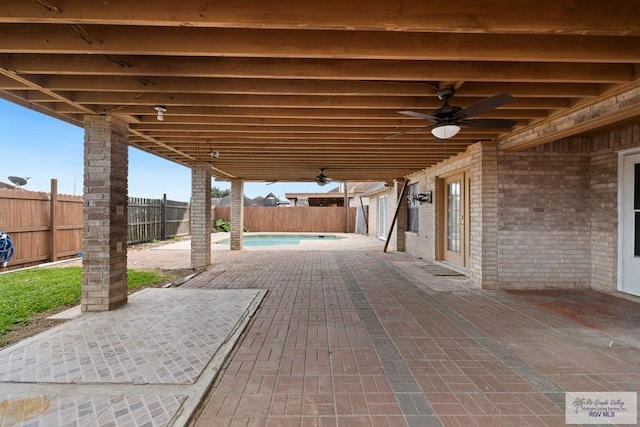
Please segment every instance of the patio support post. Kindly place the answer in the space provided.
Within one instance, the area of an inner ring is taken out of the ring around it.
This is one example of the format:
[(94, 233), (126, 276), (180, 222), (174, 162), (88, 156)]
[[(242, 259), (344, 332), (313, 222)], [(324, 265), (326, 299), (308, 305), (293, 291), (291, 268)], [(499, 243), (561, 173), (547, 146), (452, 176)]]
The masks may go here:
[(407, 202), (406, 197), (403, 197), (403, 189), (406, 180), (403, 178), (394, 180), (394, 190), (396, 195), (397, 209), (396, 240), (396, 250), (403, 253), (406, 249), (406, 241), (405, 232), (407, 228)]
[(231, 225), (230, 248), (232, 250), (239, 250), (243, 249), (243, 237), (244, 215), (244, 182), (240, 179), (231, 179)]
[(83, 276), (81, 298), (81, 308), (82, 312), (111, 310), (127, 302), (127, 235), (128, 169), (128, 125), (119, 119), (109, 116), (85, 116), (84, 163), (83, 236)]
[(205, 162), (196, 162), (192, 169), (192, 190), (190, 211), (191, 229), (191, 266), (194, 268), (205, 268), (211, 264), (211, 169), (209, 164)]

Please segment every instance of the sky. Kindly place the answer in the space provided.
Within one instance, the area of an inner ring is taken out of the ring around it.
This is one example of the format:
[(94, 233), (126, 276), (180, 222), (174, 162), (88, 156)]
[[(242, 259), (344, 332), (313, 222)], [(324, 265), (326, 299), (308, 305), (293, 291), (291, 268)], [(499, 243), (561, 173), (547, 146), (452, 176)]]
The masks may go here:
[[(29, 177), (28, 183), (23, 188), (34, 191), (50, 192), (52, 178), (58, 179), (58, 194), (83, 195), (83, 149), (84, 129), (0, 99), (0, 181), (10, 183), (7, 176)], [(134, 148), (129, 147), (129, 197), (160, 198), (166, 193), (168, 199), (188, 202), (190, 198), (191, 180), (191, 170), (186, 167)], [(244, 182), (245, 197), (254, 198), (272, 193), (284, 201), (286, 193), (321, 193), (330, 190), (313, 183), (276, 183), (269, 185), (263, 182)], [(211, 186), (223, 189), (230, 189), (230, 183), (214, 180)]]

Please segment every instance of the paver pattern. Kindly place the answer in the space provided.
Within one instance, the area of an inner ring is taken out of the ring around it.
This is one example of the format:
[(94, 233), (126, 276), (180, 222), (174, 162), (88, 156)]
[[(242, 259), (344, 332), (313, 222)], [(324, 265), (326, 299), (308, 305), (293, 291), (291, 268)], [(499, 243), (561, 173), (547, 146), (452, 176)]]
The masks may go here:
[[(640, 391), (640, 311), (637, 303), (591, 291), (489, 291), (476, 288), (462, 276), (434, 276), (428, 262), (402, 253), (382, 253), (379, 242), (345, 239), (343, 250), (277, 250), (214, 251), (212, 268), (181, 285), (147, 301), (135, 295), (123, 309), (80, 318), (66, 324), (66, 335), (58, 328), (0, 352), (0, 425), (45, 426), (141, 426), (184, 425), (200, 399), (206, 396), (190, 425), (209, 427), (245, 426), (388, 426), (564, 426), (564, 391)], [(132, 254), (132, 264), (150, 259), (168, 266), (177, 252), (188, 263), (188, 248), (174, 246)], [(216, 378), (224, 353), (233, 347), (224, 332), (237, 336), (248, 320), (248, 327)], [(208, 396), (205, 390), (216, 377)]]
[(48, 426), (106, 426), (158, 426), (169, 425), (188, 397), (200, 399), (208, 384), (196, 384), (207, 366), (224, 344), (255, 310), (264, 293), (253, 290), (222, 290), (148, 289), (133, 296), (126, 306), (111, 312), (89, 313), (51, 330), (0, 351), (0, 425)]
[[(403, 254), (377, 251), (242, 251), (217, 254), (214, 268), (184, 284), (188, 287), (269, 289), (269, 293), (204, 404), (196, 426), (564, 426), (564, 391), (640, 391), (640, 317), (635, 303), (593, 292), (562, 291), (514, 292), (481, 290), (471, 286), (468, 280), (455, 276), (431, 276), (420, 266), (425, 262)], [(594, 306), (589, 323), (577, 321), (567, 310), (552, 309), (554, 300), (566, 300), (569, 295), (577, 306)], [(603, 314), (601, 308), (604, 303), (617, 309)], [(534, 298), (546, 296), (546, 306)]]

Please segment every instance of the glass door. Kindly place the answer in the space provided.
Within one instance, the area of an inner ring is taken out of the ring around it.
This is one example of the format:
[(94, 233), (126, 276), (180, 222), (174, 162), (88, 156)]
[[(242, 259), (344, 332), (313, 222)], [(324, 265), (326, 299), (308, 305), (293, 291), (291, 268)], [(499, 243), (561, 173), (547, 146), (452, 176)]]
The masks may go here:
[(621, 221), (619, 230), (620, 248), (620, 256), (619, 290), (631, 294), (640, 296), (640, 153), (623, 156), (621, 164), (622, 168), (620, 194), (620, 217)]
[(463, 267), (466, 266), (468, 250), (468, 227), (466, 219), (468, 218), (468, 197), (467, 193), (468, 181), (467, 174), (462, 173), (444, 179), (444, 190), (443, 199), (444, 203), (441, 229), (443, 230), (442, 249), (442, 257), (444, 260)]

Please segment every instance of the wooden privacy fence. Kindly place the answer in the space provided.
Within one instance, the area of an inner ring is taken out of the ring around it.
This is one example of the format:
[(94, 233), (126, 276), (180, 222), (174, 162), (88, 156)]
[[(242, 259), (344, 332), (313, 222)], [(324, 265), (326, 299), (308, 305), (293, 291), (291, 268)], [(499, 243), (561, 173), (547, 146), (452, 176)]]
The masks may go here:
[[(345, 207), (292, 207), (286, 208), (264, 207), (244, 207), (244, 226), (251, 232), (345, 232)], [(230, 222), (230, 207), (216, 207), (214, 211), (214, 219), (223, 219)], [(348, 212), (349, 233), (354, 233), (355, 227), (356, 207), (349, 207)]]
[(128, 244), (149, 242), (155, 240), (162, 240), (179, 236), (190, 235), (189, 203), (167, 200), (166, 195), (161, 199), (129, 198), (128, 207)]
[[(78, 255), (82, 251), (83, 217), (83, 200), (82, 196), (57, 195), (57, 182), (52, 180), (52, 194), (10, 189), (0, 189), (0, 230), (9, 233), (14, 244), (15, 254), (9, 263), (10, 267), (29, 265)], [(128, 213), (128, 243), (139, 243), (165, 239), (190, 234), (189, 203), (167, 200), (166, 196), (161, 199), (129, 198)], [(245, 226), (251, 231), (274, 232), (345, 232), (345, 207), (301, 207), (285, 208), (263, 207), (247, 207), (244, 212)], [(231, 208), (216, 207), (212, 216), (214, 220), (220, 218), (229, 221)], [(349, 233), (354, 232), (356, 208), (348, 208)]]
[(78, 196), (58, 195), (56, 185), (52, 183), (52, 196), (46, 193), (6, 189), (0, 189), (0, 230), (10, 234), (15, 250), (14, 256), (10, 262), (10, 266), (29, 264), (77, 255), (81, 251), (82, 245), (83, 220), (82, 209), (82, 197)]
[[(57, 195), (57, 183), (53, 182), (51, 194), (46, 193), (7, 189), (0, 189), (0, 230), (10, 234), (15, 250), (14, 256), (9, 262), (9, 267), (17, 267), (76, 256), (82, 251), (83, 225), (83, 196)], [(162, 199), (151, 199), (129, 198), (128, 217), (128, 243), (140, 243), (186, 235), (190, 234), (189, 203), (167, 200), (166, 196)]]

